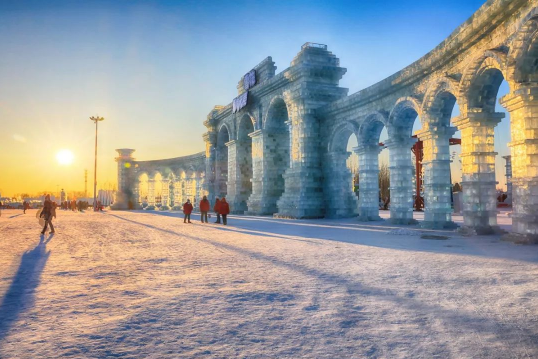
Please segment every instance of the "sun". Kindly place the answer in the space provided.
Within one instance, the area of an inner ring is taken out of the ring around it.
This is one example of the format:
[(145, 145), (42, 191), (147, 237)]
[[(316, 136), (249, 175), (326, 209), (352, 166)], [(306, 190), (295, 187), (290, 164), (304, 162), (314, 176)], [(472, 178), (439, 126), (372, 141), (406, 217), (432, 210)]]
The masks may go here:
[(70, 150), (64, 149), (62, 150), (61, 150), (56, 154), (56, 158), (57, 160), (60, 165), (69, 165), (73, 162), (74, 158), (74, 155)]

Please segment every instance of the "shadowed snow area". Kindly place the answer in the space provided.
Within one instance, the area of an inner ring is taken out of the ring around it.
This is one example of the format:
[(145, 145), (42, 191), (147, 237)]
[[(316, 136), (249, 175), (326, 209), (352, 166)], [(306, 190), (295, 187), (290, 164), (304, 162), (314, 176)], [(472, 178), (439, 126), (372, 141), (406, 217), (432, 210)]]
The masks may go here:
[(40, 238), (34, 211), (17, 216), (21, 211), (6, 210), (0, 218), (0, 358), (435, 358), (537, 358), (538, 351), (538, 246), (520, 246), (499, 241), (499, 236), (462, 237), (451, 231), (424, 231), (415, 226), (393, 226), (383, 222), (359, 223), (355, 219), (294, 221), (259, 217), (231, 216), (227, 227), (215, 224), (201, 225), (198, 215), (193, 215), (193, 224), (184, 224), (179, 212), (142, 212), (77, 213), (58, 211), (56, 235)]

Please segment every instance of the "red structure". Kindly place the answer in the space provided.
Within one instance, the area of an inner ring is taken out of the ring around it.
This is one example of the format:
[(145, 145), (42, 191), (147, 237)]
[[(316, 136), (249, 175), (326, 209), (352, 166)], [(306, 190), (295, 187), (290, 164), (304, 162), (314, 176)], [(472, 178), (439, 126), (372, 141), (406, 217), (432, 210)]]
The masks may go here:
[[(414, 208), (418, 211), (422, 211), (424, 207), (424, 198), (419, 194), (422, 192), (423, 178), (422, 170), (423, 152), (423, 141), (418, 140), (411, 149), (412, 153), (415, 155), (416, 183), (416, 192), (414, 204)], [(417, 136), (413, 134), (412, 138), (417, 138)]]
[[(416, 194), (414, 203), (414, 207), (416, 211), (422, 211), (424, 208), (424, 198), (419, 194), (422, 192), (423, 180), (422, 166), (423, 156), (423, 141), (419, 140), (412, 146), (411, 150), (415, 156), (416, 176)], [(449, 138), (449, 146), (456, 145), (461, 145), (461, 139), (455, 138)], [(417, 136), (413, 134), (412, 138), (417, 138)]]

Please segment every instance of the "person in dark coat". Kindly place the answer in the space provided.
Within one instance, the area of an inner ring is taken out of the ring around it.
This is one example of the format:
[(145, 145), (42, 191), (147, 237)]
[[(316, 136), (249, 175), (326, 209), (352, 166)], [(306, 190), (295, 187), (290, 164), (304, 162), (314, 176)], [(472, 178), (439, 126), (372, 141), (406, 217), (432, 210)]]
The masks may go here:
[(208, 212), (210, 209), (210, 204), (206, 196), (203, 196), (203, 198), (200, 202), (199, 206), (201, 214), (201, 222), (204, 223), (204, 217), (205, 219), (205, 223), (208, 223)]
[(220, 207), (219, 211), (222, 216), (223, 224), (226, 225), (227, 225), (227, 216), (230, 212), (229, 204), (227, 203), (225, 198), (223, 197), (221, 201), (220, 202)]
[(47, 231), (47, 226), (50, 225), (50, 234), (54, 234), (55, 233), (54, 228), (52, 222), (52, 217), (56, 217), (55, 208), (53, 205), (49, 194), (46, 194), (43, 209), (39, 217), (43, 217), (45, 221), (45, 224), (42, 231), (41, 230), (41, 234), (45, 234), (46, 229)]
[(28, 202), (26, 201), (24, 201), (23, 206), (23, 213), (25, 214), (27, 209), (29, 209), (29, 207), (30, 207)]
[(214, 207), (214, 212), (216, 213), (217, 221), (216, 219), (215, 223), (221, 223), (221, 216), (219, 212), (220, 208), (220, 201), (218, 197), (216, 197), (216, 201)]
[(189, 199), (187, 199), (187, 202), (183, 204), (184, 220), (184, 222), (185, 224), (188, 219), (188, 223), (191, 223), (190, 218), (191, 212), (192, 214), (193, 207)]

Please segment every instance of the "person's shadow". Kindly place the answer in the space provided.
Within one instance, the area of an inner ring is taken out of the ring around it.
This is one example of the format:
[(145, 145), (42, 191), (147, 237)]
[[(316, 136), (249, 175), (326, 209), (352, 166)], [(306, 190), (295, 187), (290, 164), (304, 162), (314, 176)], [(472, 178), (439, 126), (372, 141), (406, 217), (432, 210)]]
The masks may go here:
[(22, 312), (30, 308), (34, 302), (35, 290), (39, 284), (42, 272), (51, 252), (46, 250), (46, 245), (52, 238), (54, 234), (50, 234), (47, 239), (42, 234), (39, 243), (32, 249), (27, 251), (22, 255), (20, 264), (9, 288), (0, 303), (0, 345), (7, 334), (11, 327), (16, 321)]

